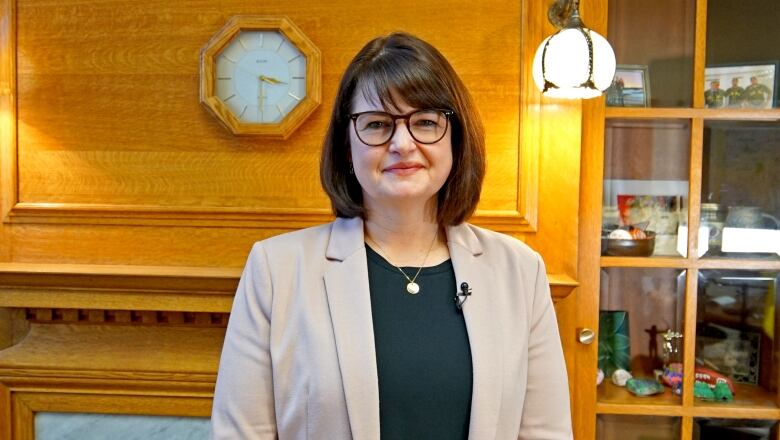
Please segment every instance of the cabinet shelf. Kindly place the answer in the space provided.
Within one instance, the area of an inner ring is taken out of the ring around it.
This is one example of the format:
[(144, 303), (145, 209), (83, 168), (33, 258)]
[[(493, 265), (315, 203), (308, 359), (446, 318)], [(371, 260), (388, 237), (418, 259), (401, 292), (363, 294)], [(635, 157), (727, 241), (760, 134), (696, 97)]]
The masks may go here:
[(696, 401), (694, 407), (694, 412), (695, 416), (712, 417), (741, 418), (764, 419), (775, 419), (780, 418), (780, 409), (775, 402), (777, 398), (775, 394), (767, 390), (757, 386), (745, 384), (735, 384), (734, 402), (718, 402)]
[(606, 107), (605, 114), (606, 119), (619, 118), (644, 119), (695, 119), (751, 120), (750, 121), (762, 120), (773, 121), (780, 120), (780, 109), (728, 109), (692, 108), (666, 108), (644, 107)]
[(727, 269), (737, 267), (741, 269), (752, 270), (780, 270), (780, 260), (774, 259), (744, 259), (722, 258), (698, 258), (694, 259), (662, 257), (623, 257), (603, 256), (599, 258), (601, 268), (610, 267), (662, 268), (697, 269)]
[(635, 396), (622, 387), (616, 386), (607, 379), (598, 388), (596, 414), (644, 415), (708, 417), (723, 418), (760, 419), (780, 419), (780, 408), (776, 405), (775, 394), (756, 386), (744, 384), (735, 384), (735, 398), (733, 402), (711, 402), (696, 400), (693, 407), (682, 407), (682, 398), (673, 394), (669, 388), (665, 388), (664, 393), (658, 395), (643, 397)]
[(664, 393), (652, 396), (641, 397), (633, 395), (623, 387), (616, 386), (606, 377), (603, 383), (598, 386), (596, 410), (597, 414), (651, 415), (678, 416), (682, 415), (683, 410), (680, 397), (673, 394), (670, 389), (665, 387)]

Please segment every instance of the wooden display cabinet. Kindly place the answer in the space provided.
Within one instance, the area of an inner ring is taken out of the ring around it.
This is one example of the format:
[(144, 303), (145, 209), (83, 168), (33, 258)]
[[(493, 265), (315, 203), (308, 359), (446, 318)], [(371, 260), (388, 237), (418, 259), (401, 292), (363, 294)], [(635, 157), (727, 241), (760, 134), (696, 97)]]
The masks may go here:
[[(597, 387), (598, 342), (588, 346), (586, 337), (578, 348), (575, 398), (580, 409), (575, 412), (577, 438), (640, 438), (643, 431), (663, 439), (733, 438), (779, 438), (780, 400), (778, 396), (777, 291), (780, 268), (780, 226), (773, 221), (780, 213), (780, 111), (778, 104), (777, 67), (767, 83), (775, 96), (764, 105), (707, 106), (706, 101), (708, 66), (747, 66), (780, 60), (776, 45), (780, 32), (773, 22), (779, 12), (776, 0), (758, 0), (746, 3), (733, 0), (602, 0), (591, 3), (596, 15), (587, 21), (596, 30), (607, 33), (619, 65), (645, 71), (644, 83), (630, 93), (647, 93), (648, 106), (606, 106), (606, 100), (583, 101), (583, 146), (580, 200), (580, 307), (582, 330), (598, 328), (600, 311), (627, 310), (631, 325), (631, 368), (635, 376), (651, 378), (661, 356), (662, 338), (650, 331), (670, 328), (682, 333), (683, 388), (680, 397), (666, 388), (663, 394), (640, 398), (611, 383), (608, 377)], [(643, 215), (650, 217), (649, 224), (664, 230), (659, 251), (620, 255), (606, 251), (603, 236)], [(694, 396), (694, 370), (698, 364), (716, 368), (736, 382), (733, 402), (704, 401)], [(720, 233), (732, 233), (728, 248)], [(734, 241), (734, 232), (748, 234)]]

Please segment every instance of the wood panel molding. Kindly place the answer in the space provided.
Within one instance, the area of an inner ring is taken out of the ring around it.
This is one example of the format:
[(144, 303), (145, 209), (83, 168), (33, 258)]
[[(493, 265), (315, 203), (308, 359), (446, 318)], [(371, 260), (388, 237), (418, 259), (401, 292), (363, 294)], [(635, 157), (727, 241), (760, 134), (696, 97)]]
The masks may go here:
[(54, 393), (49, 392), (12, 390), (10, 397), (10, 408), (13, 413), (10, 426), (6, 429), (7, 438), (15, 440), (35, 440), (34, 421), (36, 412), (73, 412), (131, 415), (180, 416), (187, 417), (209, 417), (211, 410), (211, 395), (194, 396), (140, 395), (123, 395), (111, 394), (111, 390), (98, 391), (94, 394)]
[[(173, 384), (177, 386), (187, 382), (214, 383), (226, 328), (122, 325), (108, 325), (104, 324), (86, 325), (62, 323), (31, 323), (29, 332), (19, 343), (0, 352), (0, 375), (3, 383), (52, 383), (52, 379), (58, 377), (71, 380), (80, 379), (87, 381), (102, 380), (109, 384), (120, 380), (155, 381), (155, 387)], [(53, 362), (58, 366), (52, 369)]]
[[(94, 309), (128, 311), (152, 311), (229, 313), (242, 268), (215, 268), (160, 266), (125, 266), (58, 264), (0, 263), (0, 307), (52, 309)], [(579, 283), (567, 274), (548, 274), (553, 298), (558, 301), (569, 295)]]

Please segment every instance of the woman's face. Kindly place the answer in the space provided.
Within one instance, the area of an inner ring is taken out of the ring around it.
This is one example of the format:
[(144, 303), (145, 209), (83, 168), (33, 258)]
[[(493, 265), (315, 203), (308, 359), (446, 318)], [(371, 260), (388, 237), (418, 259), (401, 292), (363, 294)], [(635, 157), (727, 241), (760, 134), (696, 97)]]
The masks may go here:
[[(453, 164), (450, 123), (442, 139), (433, 144), (423, 144), (412, 138), (404, 120), (397, 120), (394, 134), (387, 143), (377, 146), (369, 146), (362, 142), (356, 134), (354, 122), (350, 122), (349, 133), (351, 156), (355, 175), (362, 188), (364, 204), (368, 209), (390, 203), (419, 201), (423, 207), (427, 202), (433, 202), (435, 207), (436, 195), (448, 177)], [(370, 101), (365, 98), (364, 94), (358, 91), (352, 102), (352, 112), (385, 111), (375, 93)], [(403, 115), (419, 109), (410, 106), (399, 96), (392, 95), (399, 108), (388, 113)]]

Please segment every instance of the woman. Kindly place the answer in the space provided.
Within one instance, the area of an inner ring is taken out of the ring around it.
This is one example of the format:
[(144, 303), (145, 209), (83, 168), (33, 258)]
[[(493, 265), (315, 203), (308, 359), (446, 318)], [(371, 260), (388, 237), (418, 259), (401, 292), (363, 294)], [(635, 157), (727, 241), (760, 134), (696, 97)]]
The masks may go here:
[(222, 439), (278, 438), (283, 439), (466, 439), (571, 438), (567, 375), (544, 267), (539, 255), (515, 239), (463, 223), (475, 210), (484, 173), (484, 135), (476, 109), (463, 84), (446, 59), (432, 46), (409, 34), (394, 34), (368, 42), (348, 67), (340, 85), (321, 159), (321, 179), (337, 216), (336, 222), (267, 239), (254, 245), (238, 287), (220, 363), (212, 417), (212, 437)]

